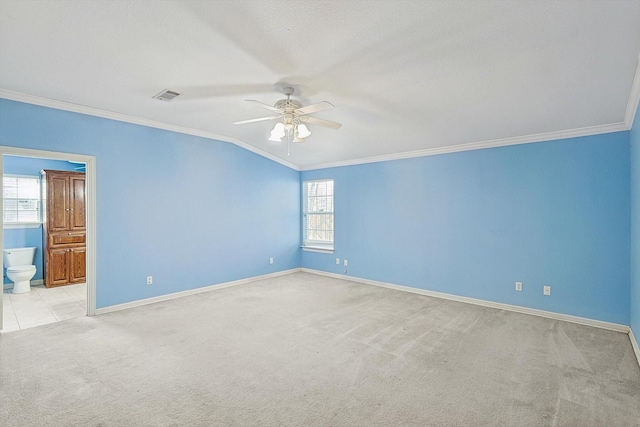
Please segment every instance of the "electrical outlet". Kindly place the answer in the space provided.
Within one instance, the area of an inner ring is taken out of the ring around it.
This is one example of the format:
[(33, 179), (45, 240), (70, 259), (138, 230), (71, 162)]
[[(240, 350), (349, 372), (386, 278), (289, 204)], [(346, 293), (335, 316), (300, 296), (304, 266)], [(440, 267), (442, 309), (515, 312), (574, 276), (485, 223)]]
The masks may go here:
[(543, 289), (543, 294), (547, 296), (550, 296), (551, 294), (551, 286), (544, 286)]
[(336, 258), (336, 265), (339, 265), (340, 263), (340, 258)]
[(153, 277), (151, 276), (147, 276), (147, 282), (146, 280), (147, 285), (151, 285), (153, 282)]
[(274, 263), (274, 259), (272, 258), (273, 257), (269, 258), (269, 264), (273, 264)]
[(344, 262), (344, 266), (347, 267), (348, 266), (348, 262), (345, 258)]
[(522, 291), (522, 282), (515, 282), (515, 290), (518, 291)]

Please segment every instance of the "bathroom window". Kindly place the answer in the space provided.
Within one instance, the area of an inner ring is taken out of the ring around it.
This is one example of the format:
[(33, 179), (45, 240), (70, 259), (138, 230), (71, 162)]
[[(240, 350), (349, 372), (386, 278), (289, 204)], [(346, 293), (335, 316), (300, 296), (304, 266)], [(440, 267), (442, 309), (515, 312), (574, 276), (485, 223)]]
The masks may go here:
[(3, 221), (5, 226), (21, 226), (37, 224), (41, 224), (40, 176), (3, 175)]
[(332, 252), (334, 249), (334, 180), (321, 180), (305, 181), (303, 184), (303, 249), (308, 250), (313, 250), (325, 252)]

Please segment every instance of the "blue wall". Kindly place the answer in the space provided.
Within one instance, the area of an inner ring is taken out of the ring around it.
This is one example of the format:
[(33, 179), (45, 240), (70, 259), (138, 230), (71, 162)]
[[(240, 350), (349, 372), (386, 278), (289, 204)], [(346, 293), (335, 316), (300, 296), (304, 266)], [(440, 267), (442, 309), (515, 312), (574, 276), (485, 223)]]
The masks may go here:
[[(93, 155), (97, 157), (97, 307), (101, 307), (302, 266), (341, 274), (344, 268), (335, 264), (335, 257), (349, 260), (348, 275), (408, 286), (624, 324), (639, 325), (638, 263), (629, 260), (638, 260), (639, 164), (638, 120), (633, 131), (305, 172), (299, 173), (232, 144), (125, 123), (0, 99), (0, 145)], [(300, 251), (300, 179), (334, 178), (336, 196), (336, 250), (333, 255)], [(552, 297), (542, 296), (542, 285), (552, 285)], [(524, 292), (514, 291), (514, 281), (524, 281)], [(146, 275), (154, 275), (154, 285), (145, 285)], [(630, 212), (635, 222), (632, 230)]]
[[(300, 190), (298, 172), (232, 144), (90, 116), (0, 99), (0, 145), (91, 155), (97, 158), (97, 308), (298, 267), (300, 238), (299, 221)], [(145, 278), (153, 274), (154, 285), (146, 285)], [(269, 257), (274, 257), (274, 265), (269, 265)]]
[[(335, 257), (349, 260), (348, 274), (356, 277), (629, 325), (630, 266), (629, 262), (630, 232), (630, 168), (628, 131), (610, 134), (360, 165), (302, 172), (301, 179), (333, 178), (335, 182), (336, 237), (334, 254), (302, 252), (302, 267), (343, 274), (344, 267), (335, 265)], [(552, 297), (542, 296), (543, 285), (552, 285)], [(514, 291), (515, 280), (524, 282), (523, 292)]]
[[(5, 155), (3, 158), (3, 168), (5, 174), (27, 175), (39, 176), (42, 169), (74, 171), (77, 165), (64, 161), (11, 156)], [(35, 228), (4, 228), (4, 248), (29, 247), (37, 247), (35, 258), (36, 272), (33, 280), (39, 280), (43, 279), (42, 235), (42, 225)], [(4, 283), (12, 283), (6, 276), (6, 267), (4, 270)]]
[[(3, 155), (3, 168), (5, 174), (27, 175), (40, 176), (40, 171), (44, 169), (67, 171), (79, 171), (75, 169), (82, 166), (65, 161), (48, 159), (24, 157), (8, 155)], [(84, 172), (84, 170), (79, 170), (80, 172)]]
[(630, 299), (631, 311), (630, 315), (631, 319), (631, 327), (634, 332), (635, 339), (640, 339), (640, 108), (638, 108), (636, 114), (633, 127), (630, 133), (631, 147), (631, 288)]

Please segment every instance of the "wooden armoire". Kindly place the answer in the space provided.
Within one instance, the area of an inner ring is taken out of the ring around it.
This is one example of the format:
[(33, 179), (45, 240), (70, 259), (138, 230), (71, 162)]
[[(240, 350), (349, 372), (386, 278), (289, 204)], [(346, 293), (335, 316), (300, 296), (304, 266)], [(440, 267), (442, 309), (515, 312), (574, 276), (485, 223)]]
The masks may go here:
[(41, 171), (42, 179), (43, 225), (43, 260), (45, 284), (47, 288), (77, 283), (84, 283), (86, 279), (86, 211), (85, 206), (86, 182), (85, 173), (49, 170)]

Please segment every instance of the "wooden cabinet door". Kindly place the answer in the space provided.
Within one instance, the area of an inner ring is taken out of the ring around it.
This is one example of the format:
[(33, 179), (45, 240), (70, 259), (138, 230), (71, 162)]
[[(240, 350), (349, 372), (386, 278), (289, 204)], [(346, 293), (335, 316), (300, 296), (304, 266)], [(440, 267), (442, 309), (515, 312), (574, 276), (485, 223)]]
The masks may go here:
[(46, 240), (48, 247), (46, 254), (46, 277), (45, 286), (50, 287), (60, 286), (72, 283), (81, 283), (86, 281), (86, 210), (85, 206), (86, 178), (84, 174), (64, 171), (45, 170), (47, 202)]
[(69, 180), (69, 194), (70, 220), (69, 229), (73, 231), (84, 230), (86, 229), (85, 210), (85, 177), (71, 176)]
[(47, 255), (47, 274), (46, 285), (47, 287), (63, 285), (69, 283), (71, 267), (69, 249), (66, 248), (62, 249), (49, 249)]
[(70, 258), (71, 262), (70, 271), (70, 283), (84, 283), (86, 280), (86, 251), (85, 247), (78, 247), (69, 249)]
[(48, 190), (47, 211), (47, 217), (48, 231), (52, 232), (68, 230), (70, 209), (69, 204), (69, 177), (50, 176), (47, 181)]

